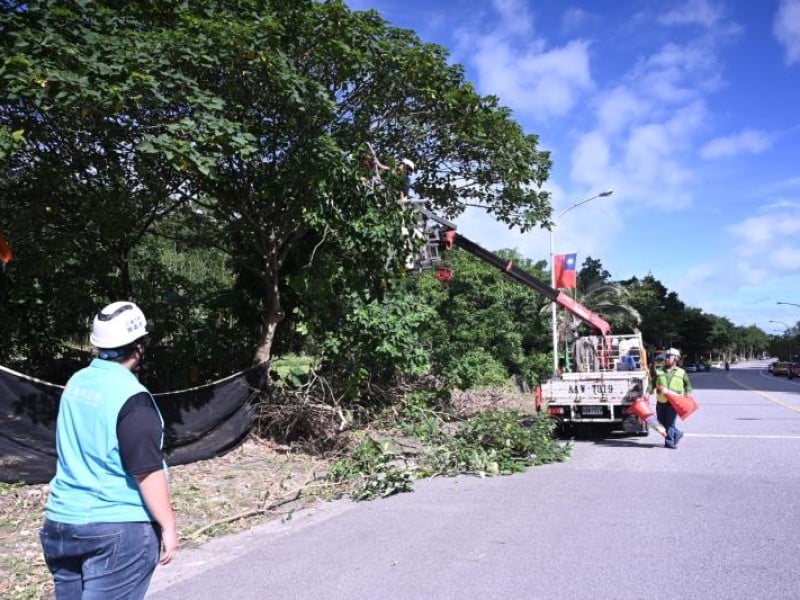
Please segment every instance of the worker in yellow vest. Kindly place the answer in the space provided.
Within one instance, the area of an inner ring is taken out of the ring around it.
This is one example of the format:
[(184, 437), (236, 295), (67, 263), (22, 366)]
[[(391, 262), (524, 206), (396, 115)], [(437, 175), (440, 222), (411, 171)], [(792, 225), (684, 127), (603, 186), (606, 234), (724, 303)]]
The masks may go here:
[[(684, 397), (692, 393), (692, 386), (686, 371), (677, 365), (681, 353), (676, 348), (670, 348), (666, 351), (663, 367), (655, 369), (655, 376), (651, 380), (649, 389), (650, 394), (661, 386)], [(666, 429), (665, 448), (677, 449), (677, 446), (684, 433), (676, 427), (677, 413), (675, 409), (663, 394), (657, 393), (656, 411), (658, 420)]]

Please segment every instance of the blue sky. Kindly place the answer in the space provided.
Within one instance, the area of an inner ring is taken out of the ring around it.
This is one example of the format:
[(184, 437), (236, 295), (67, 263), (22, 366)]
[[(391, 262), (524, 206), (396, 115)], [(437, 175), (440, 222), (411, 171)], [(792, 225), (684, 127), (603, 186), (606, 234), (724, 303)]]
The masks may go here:
[[(376, 9), (392, 25), (415, 30), (422, 40), (445, 45), (481, 94), (497, 95), (527, 132), (539, 134), (541, 147), (551, 151), (554, 164), (546, 188), (552, 192), (555, 217), (576, 203), (610, 188), (611, 196), (590, 201), (556, 219), (555, 251), (578, 253), (578, 265), (588, 256), (599, 259), (615, 280), (652, 274), (687, 304), (727, 318), (738, 325), (757, 325), (769, 333), (782, 333), (785, 325), (768, 322), (773, 319), (793, 326), (800, 321), (800, 308), (776, 304), (780, 301), (800, 304), (800, 0), (347, 0), (353, 10)], [(545, 229), (518, 234), (474, 211), (458, 221), (460, 232), (489, 249), (514, 248), (533, 260), (549, 258), (549, 234)]]

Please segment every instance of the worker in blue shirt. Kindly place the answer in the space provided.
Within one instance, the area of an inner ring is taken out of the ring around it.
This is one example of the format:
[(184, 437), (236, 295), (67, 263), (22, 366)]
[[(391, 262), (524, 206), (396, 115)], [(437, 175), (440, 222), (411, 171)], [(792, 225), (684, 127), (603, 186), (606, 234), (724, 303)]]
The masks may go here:
[(94, 318), (90, 341), (97, 348), (98, 356), (70, 378), (61, 397), (56, 427), (57, 471), (50, 484), (44, 523), (40, 535), (46, 563), (53, 577), (57, 600), (88, 598), (131, 600), (144, 598), (156, 565), (170, 563), (178, 547), (177, 529), (169, 493), (166, 469), (162, 456), (163, 420), (152, 395), (139, 381), (136, 374), (144, 357), (148, 332), (144, 315), (134, 303), (122, 301), (105, 306)]

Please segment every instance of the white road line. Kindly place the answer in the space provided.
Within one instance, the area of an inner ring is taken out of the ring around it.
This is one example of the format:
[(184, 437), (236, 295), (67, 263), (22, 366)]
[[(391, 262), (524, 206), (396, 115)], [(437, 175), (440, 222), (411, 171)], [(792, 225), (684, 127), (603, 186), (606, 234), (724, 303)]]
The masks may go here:
[(756, 439), (798, 440), (800, 440), (800, 435), (785, 435), (753, 434), (714, 434), (694, 433), (686, 432), (684, 437), (709, 438), (727, 438)]

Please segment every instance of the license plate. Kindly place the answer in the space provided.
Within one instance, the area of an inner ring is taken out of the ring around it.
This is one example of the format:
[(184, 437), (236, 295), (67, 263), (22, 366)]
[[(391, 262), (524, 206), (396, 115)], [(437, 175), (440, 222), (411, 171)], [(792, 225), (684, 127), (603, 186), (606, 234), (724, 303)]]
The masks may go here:
[(585, 416), (604, 416), (604, 410), (602, 406), (583, 406), (581, 410), (581, 414)]

